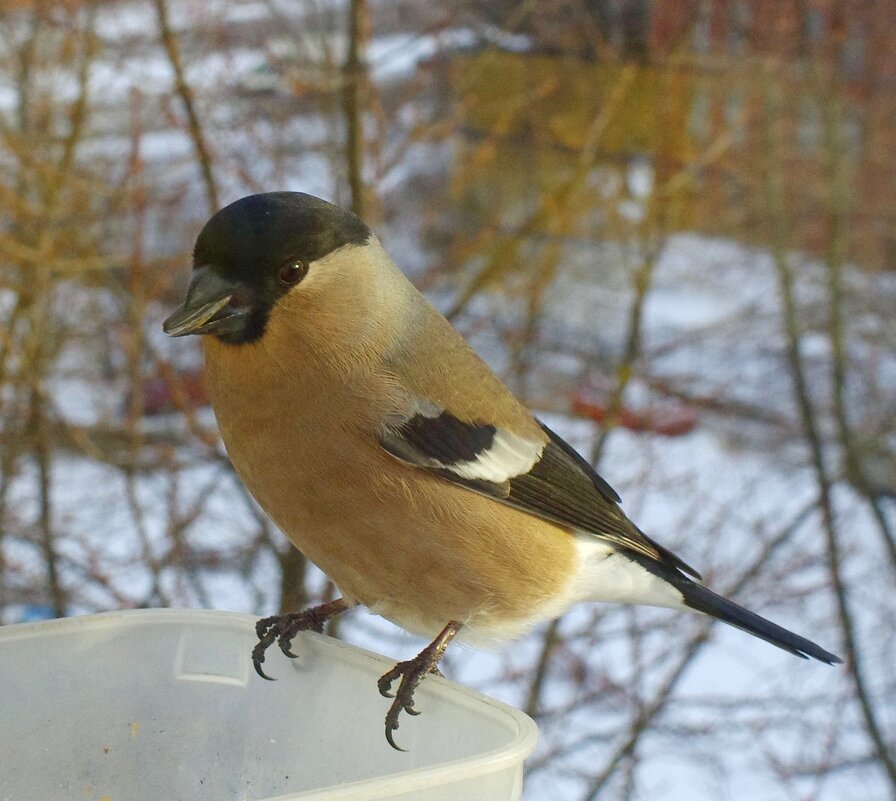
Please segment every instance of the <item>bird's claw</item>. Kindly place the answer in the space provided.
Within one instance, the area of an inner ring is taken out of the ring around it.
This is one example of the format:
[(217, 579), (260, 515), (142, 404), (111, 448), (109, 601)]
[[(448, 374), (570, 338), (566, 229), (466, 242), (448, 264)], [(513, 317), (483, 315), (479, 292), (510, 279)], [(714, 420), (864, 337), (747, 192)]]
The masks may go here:
[(256, 671), (261, 678), (271, 681), (276, 680), (265, 674), (261, 666), (265, 659), (265, 653), (267, 649), (275, 640), (277, 636), (276, 618), (269, 617), (258, 621), (255, 628), (259, 641), (252, 650), (252, 662)]
[(402, 675), (402, 667), (408, 663), (399, 663), (386, 673), (379, 678), (377, 684), (379, 692), (383, 697), (394, 698), (395, 694), (391, 692), (391, 687), (393, 683), (398, 677)]
[[(452, 620), (448, 623), (435, 639), (414, 658), (397, 664), (378, 680), (378, 688), (381, 695), (394, 699), (385, 717), (385, 736), (390, 746), (399, 751), (406, 750), (396, 745), (393, 734), (399, 727), (399, 717), (402, 711), (414, 716), (421, 713), (414, 706), (414, 693), (423, 678), (430, 673), (442, 676), (437, 666), (450, 642), (461, 628), (461, 622)], [(400, 676), (401, 680), (397, 690), (393, 695), (391, 691), (392, 685)]]
[(298, 658), (296, 654), (292, 652), (291, 647), (291, 641), (284, 640), (282, 637), (278, 639), (278, 645), (282, 653), (289, 658), (293, 659)]
[[(395, 743), (393, 732), (399, 728), (399, 717), (402, 711), (413, 716), (421, 715), (421, 711), (414, 707), (414, 692), (424, 677), (428, 674), (442, 675), (434, 663), (442, 655), (430, 653), (426, 649), (413, 659), (399, 663), (378, 679), (378, 690), (382, 696), (394, 699), (385, 717), (385, 735), (390, 746), (399, 751), (406, 751)], [(396, 692), (391, 692), (392, 685), (400, 676), (401, 680)]]
[[(394, 699), (387, 713), (385, 720), (385, 736), (390, 746), (399, 751), (405, 750), (396, 744), (393, 732), (399, 728), (399, 717), (402, 711), (406, 712), (411, 715), (419, 715), (420, 711), (414, 707), (414, 691), (422, 679), (433, 666), (428, 664), (429, 660), (425, 658), (429, 655), (425, 651), (413, 659), (398, 663), (378, 680), (378, 688), (381, 695)], [(401, 680), (396, 693), (391, 692), (392, 685), (400, 676)]]
[[(415, 716), (422, 713), (414, 707), (414, 693), (423, 678), (430, 673), (442, 676), (438, 664), (448, 644), (463, 625), (457, 621), (450, 621), (436, 638), (414, 658), (397, 664), (378, 679), (378, 688), (381, 695), (393, 699), (385, 719), (385, 736), (390, 746), (399, 751), (405, 751), (394, 741), (394, 731), (399, 728), (399, 718), (402, 712)], [(340, 598), (302, 612), (268, 617), (257, 621), (255, 629), (259, 640), (252, 652), (252, 662), (257, 673), (264, 679), (273, 680), (261, 670), (267, 650), (275, 641), (285, 656), (292, 658), (297, 657), (290, 649), (293, 638), (301, 631), (310, 631), (322, 632), (326, 622), (329, 618), (346, 610), (350, 606), (344, 599)], [(392, 693), (392, 686), (400, 678), (396, 693)]]
[(298, 658), (291, 650), (292, 639), (301, 631), (313, 631), (321, 633), (328, 618), (342, 610), (344, 604), (341, 600), (306, 610), (302, 612), (273, 616), (258, 620), (254, 628), (259, 641), (252, 650), (252, 663), (259, 676), (267, 680), (275, 680), (265, 674), (261, 666), (265, 659), (265, 652), (275, 641), (283, 654), (290, 658)]

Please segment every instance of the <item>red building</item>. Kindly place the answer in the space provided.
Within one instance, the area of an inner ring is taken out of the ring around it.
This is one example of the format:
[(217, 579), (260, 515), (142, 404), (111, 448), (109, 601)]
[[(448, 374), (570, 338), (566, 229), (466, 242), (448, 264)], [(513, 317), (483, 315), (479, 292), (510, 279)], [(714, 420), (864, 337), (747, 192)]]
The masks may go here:
[[(468, 146), (458, 165), (461, 186), (474, 175), (470, 192), (504, 193), (499, 202), (510, 205), (527, 192), (549, 193), (580, 161), (586, 148), (595, 164), (617, 165), (634, 156), (652, 161), (658, 182), (678, 176), (677, 190), (665, 203), (668, 227), (729, 236), (767, 246), (775, 235), (779, 245), (822, 257), (843, 258), (869, 268), (896, 268), (896, 83), (896, 0), (629, 0), (625, 2), (582, 2), (594, 24), (560, 25), (554, 4), (539, 5), (528, 31), (535, 44), (523, 53), (487, 50), (454, 58), (450, 80), (456, 107), (462, 111)], [(597, 141), (588, 141), (592, 124), (603, 115), (606, 119)], [(500, 154), (486, 159), (482, 143)]]
[(651, 59), (665, 63), (679, 61), (697, 78), (689, 112), (689, 134), (696, 149), (726, 132), (732, 141), (723, 158), (701, 171), (701, 187), (695, 195), (695, 216), (700, 227), (724, 232), (727, 227), (748, 231), (767, 215), (768, 170), (778, 166), (785, 195), (791, 244), (821, 256), (830, 251), (834, 235), (847, 238), (846, 255), (863, 266), (896, 269), (896, 74), (896, 0), (656, 0), (650, 6), (648, 38)]

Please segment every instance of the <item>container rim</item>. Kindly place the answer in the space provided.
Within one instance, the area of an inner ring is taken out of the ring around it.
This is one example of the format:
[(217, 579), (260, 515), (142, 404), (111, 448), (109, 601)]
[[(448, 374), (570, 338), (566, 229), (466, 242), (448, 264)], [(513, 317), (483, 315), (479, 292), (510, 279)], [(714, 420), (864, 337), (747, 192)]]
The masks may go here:
[[(513, 707), (438, 676), (430, 676), (426, 683), (427, 692), (451, 696), (453, 701), (469, 708), (488, 706), (494, 716), (502, 716), (508, 719), (511, 740), (503, 745), (475, 756), (452, 760), (389, 775), (323, 788), (264, 798), (258, 801), (300, 801), (305, 798), (320, 801), (371, 801), (385, 797), (390, 793), (407, 793), (459, 780), (495, 773), (516, 764), (522, 767), (523, 761), (535, 750), (538, 734), (537, 725), (528, 715)], [(0, 627), (0, 642), (39, 636), (55, 629), (90, 628), (115, 622), (138, 623), (142, 625), (201, 622), (223, 628), (246, 625), (253, 631), (257, 616), (220, 610), (181, 608), (154, 608), (102, 612), (34, 622), (10, 624)], [(388, 668), (394, 663), (385, 656), (315, 632), (303, 632), (325, 647), (351, 653)]]

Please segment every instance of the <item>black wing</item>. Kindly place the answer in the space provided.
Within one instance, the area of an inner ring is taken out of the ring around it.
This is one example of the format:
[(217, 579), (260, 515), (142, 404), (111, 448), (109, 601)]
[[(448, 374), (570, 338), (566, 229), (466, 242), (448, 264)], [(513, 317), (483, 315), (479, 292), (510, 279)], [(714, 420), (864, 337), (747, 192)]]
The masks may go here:
[(617, 545), (699, 578), (699, 573), (669, 551), (649, 538), (628, 519), (619, 507), (619, 496), (573, 448), (544, 424), (539, 424), (549, 439), (546, 443), (530, 441), (490, 424), (463, 421), (427, 402), (425, 409), (389, 427), (380, 435), (380, 444), (388, 452), (402, 461), (428, 470), (444, 478), (536, 516), (596, 535)]

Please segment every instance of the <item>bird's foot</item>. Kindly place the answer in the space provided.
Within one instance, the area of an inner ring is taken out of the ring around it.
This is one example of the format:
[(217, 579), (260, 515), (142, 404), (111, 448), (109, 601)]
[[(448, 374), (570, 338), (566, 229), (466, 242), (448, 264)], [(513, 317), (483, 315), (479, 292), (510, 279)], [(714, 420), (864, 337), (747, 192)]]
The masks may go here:
[(255, 628), (259, 641), (252, 650), (252, 662), (257, 673), (264, 679), (274, 680), (264, 673), (261, 666), (265, 659), (265, 652), (276, 641), (281, 651), (290, 658), (297, 657), (290, 649), (291, 643), (296, 634), (302, 631), (311, 631), (322, 632), (325, 624), (330, 618), (348, 609), (348, 604), (344, 599), (340, 598), (333, 601), (313, 607), (298, 613), (291, 613), (264, 618), (257, 621)]
[[(395, 750), (405, 751), (395, 743), (393, 733), (399, 726), (399, 717), (402, 711), (415, 716), (421, 713), (414, 706), (414, 692), (424, 677), (430, 673), (441, 676), (438, 665), (448, 645), (463, 625), (453, 620), (440, 633), (437, 638), (412, 659), (398, 663), (378, 680), (378, 688), (381, 695), (394, 699), (385, 718), (385, 735), (388, 742)], [(400, 676), (401, 680), (394, 695), (391, 691), (392, 685)]]

